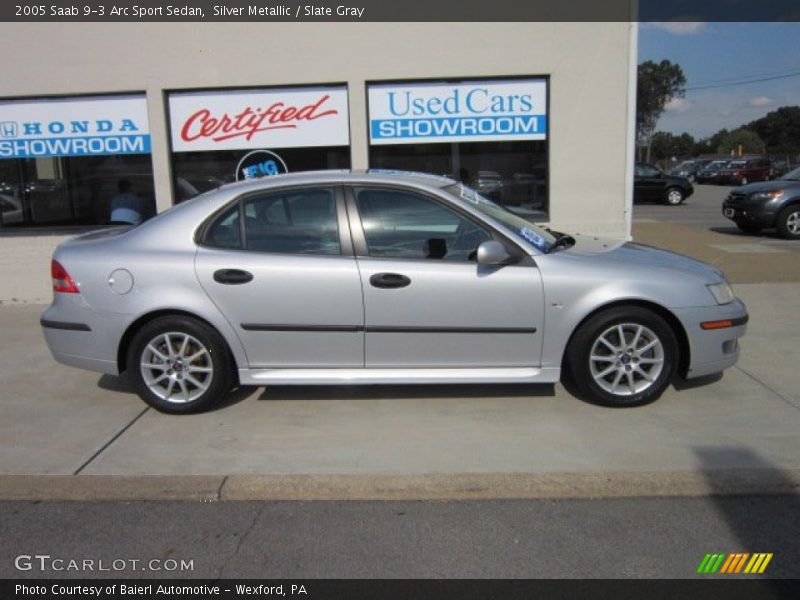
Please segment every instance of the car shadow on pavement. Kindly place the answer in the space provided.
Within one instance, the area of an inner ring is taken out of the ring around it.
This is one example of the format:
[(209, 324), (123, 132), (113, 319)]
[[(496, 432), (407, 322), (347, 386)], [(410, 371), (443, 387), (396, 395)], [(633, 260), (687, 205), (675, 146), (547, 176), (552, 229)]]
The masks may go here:
[(442, 398), (545, 397), (555, 397), (555, 384), (466, 384), (446, 385), (410, 384), (408, 385), (340, 385), (296, 386), (278, 385), (265, 387), (257, 398), (261, 400), (272, 401), (297, 400), (370, 400), (393, 399)]
[(677, 379), (673, 381), (673, 388), (677, 391), (691, 390), (713, 384), (723, 379), (724, 375), (724, 372), (720, 372), (687, 380), (683, 379)]
[(97, 386), (101, 389), (114, 392), (132, 394), (136, 393), (133, 387), (124, 375), (117, 376), (105, 374), (98, 379)]
[[(709, 539), (705, 548), (699, 548), (698, 564), (705, 553), (723, 552), (728, 553), (769, 553), (774, 554), (761, 578), (797, 578), (800, 561), (800, 545), (796, 542), (800, 534), (800, 495), (792, 477), (787, 472), (764, 459), (748, 447), (733, 445), (729, 446), (700, 446), (693, 449), (708, 486), (710, 499), (738, 541), (739, 548), (720, 548), (716, 540)], [(764, 585), (779, 597), (784, 597), (778, 582), (766, 580)], [(732, 488), (746, 495), (730, 496)], [(747, 577), (742, 569), (737, 576)]]
[(730, 227), (714, 226), (709, 228), (709, 231), (720, 234), (734, 236), (738, 238), (756, 239), (763, 238), (778, 240), (784, 240), (777, 233), (776, 231), (769, 230), (765, 230), (758, 233), (746, 233), (734, 226)]

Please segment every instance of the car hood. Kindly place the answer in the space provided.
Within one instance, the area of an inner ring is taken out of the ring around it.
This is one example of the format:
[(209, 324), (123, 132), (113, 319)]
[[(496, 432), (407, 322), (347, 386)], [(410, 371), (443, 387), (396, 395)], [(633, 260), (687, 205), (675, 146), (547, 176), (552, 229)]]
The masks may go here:
[(748, 184), (747, 185), (736, 188), (736, 192), (751, 193), (792, 188), (800, 188), (800, 182), (796, 181), (782, 180), (773, 180), (771, 181), (767, 181)]
[(724, 280), (724, 275), (720, 270), (706, 263), (681, 254), (642, 244), (580, 235), (575, 235), (576, 243), (565, 252), (599, 262), (598, 267), (606, 266), (618, 272), (620, 268), (645, 274), (656, 269), (695, 275), (707, 283), (716, 283)]

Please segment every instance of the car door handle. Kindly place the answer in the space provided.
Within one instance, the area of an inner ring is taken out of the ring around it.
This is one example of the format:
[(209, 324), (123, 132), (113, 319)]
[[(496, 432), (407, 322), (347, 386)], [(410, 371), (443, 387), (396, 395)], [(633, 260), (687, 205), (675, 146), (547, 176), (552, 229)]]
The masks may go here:
[(238, 285), (250, 282), (253, 278), (252, 273), (243, 270), (235, 269), (223, 269), (214, 271), (213, 278), (217, 283), (232, 285)]
[(370, 283), (373, 287), (382, 288), (400, 288), (408, 286), (411, 282), (410, 278), (401, 274), (393, 273), (378, 273), (370, 276)]

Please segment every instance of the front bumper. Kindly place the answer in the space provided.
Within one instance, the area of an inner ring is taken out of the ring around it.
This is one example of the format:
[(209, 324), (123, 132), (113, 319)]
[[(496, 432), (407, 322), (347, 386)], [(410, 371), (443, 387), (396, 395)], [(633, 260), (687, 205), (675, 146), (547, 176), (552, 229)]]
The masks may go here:
[(760, 227), (767, 228), (772, 227), (775, 222), (777, 214), (777, 209), (770, 206), (762, 201), (750, 201), (746, 198), (742, 199), (732, 199), (729, 197), (723, 201), (722, 208), (722, 215), (735, 222), (756, 225)]
[[(746, 306), (738, 298), (729, 304), (716, 306), (680, 309), (674, 311), (686, 331), (689, 344), (690, 358), (685, 378), (689, 379), (718, 373), (734, 365), (740, 356), (739, 340), (746, 332), (748, 315)], [(703, 329), (700, 324), (724, 320), (732, 321), (733, 326), (714, 329)]]

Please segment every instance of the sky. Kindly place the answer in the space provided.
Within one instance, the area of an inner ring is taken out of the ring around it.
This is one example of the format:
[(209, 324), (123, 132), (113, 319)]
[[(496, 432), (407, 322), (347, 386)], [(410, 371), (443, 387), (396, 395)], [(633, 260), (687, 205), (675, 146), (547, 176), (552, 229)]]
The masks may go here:
[[(639, 62), (669, 60), (680, 65), (687, 79), (685, 99), (673, 99), (658, 122), (657, 130), (679, 134), (687, 131), (697, 139), (708, 137), (723, 128), (733, 129), (759, 118), (781, 106), (800, 105), (800, 23), (689, 23), (642, 23), (639, 28)], [(736, 80), (771, 79), (740, 85), (693, 90), (694, 87), (715, 86), (732, 83)]]

